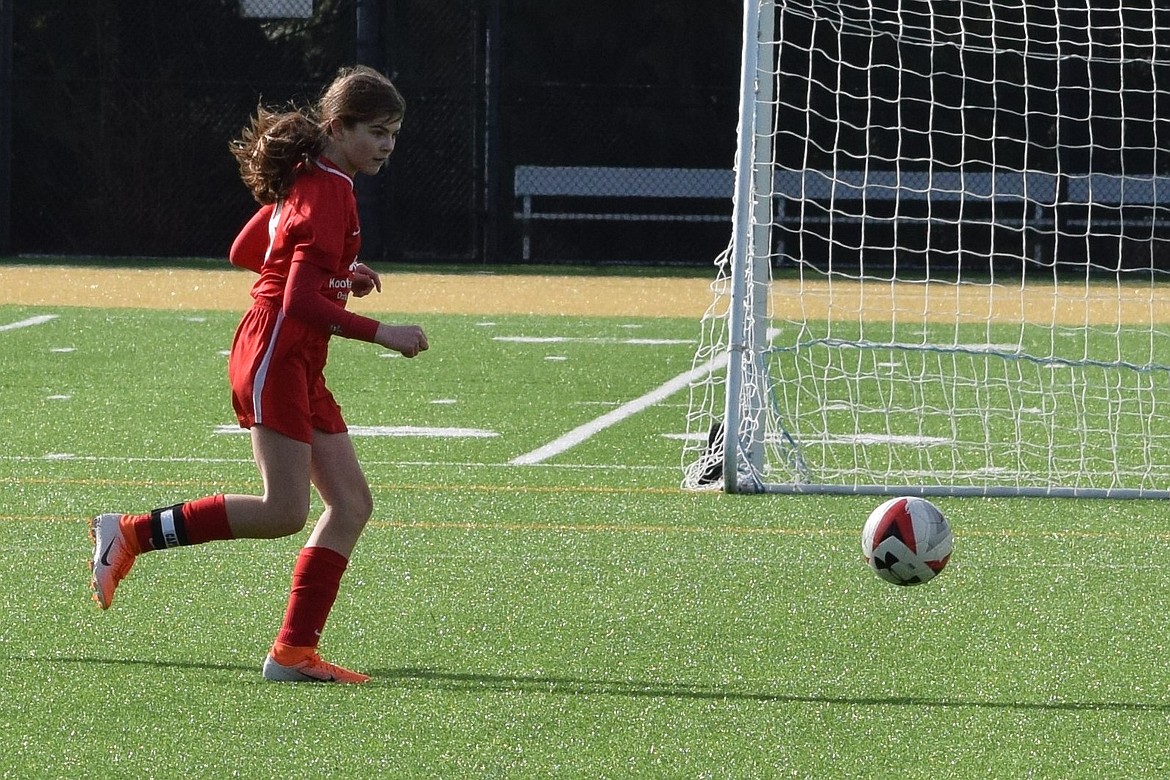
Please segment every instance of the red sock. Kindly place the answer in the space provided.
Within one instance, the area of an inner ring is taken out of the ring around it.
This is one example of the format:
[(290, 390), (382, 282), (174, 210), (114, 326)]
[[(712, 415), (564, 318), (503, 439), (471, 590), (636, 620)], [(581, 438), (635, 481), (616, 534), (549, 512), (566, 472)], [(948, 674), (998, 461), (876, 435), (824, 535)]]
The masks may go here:
[(154, 510), (148, 514), (125, 516), (122, 521), (122, 528), (132, 544), (136, 544), (139, 552), (155, 550), (178, 546), (201, 544), (209, 541), (233, 538), (227, 515), (224, 495), (214, 495), (194, 501)]
[(339, 553), (324, 547), (306, 547), (301, 550), (294, 568), (290, 596), (282, 627), (275, 641), (287, 645), (297, 647), (317, 647), (321, 633), (337, 596), (341, 580), (349, 561)]
[(221, 493), (183, 504), (182, 510), (186, 523), (187, 543), (193, 545), (213, 541), (234, 539), (228, 520), (225, 498)]

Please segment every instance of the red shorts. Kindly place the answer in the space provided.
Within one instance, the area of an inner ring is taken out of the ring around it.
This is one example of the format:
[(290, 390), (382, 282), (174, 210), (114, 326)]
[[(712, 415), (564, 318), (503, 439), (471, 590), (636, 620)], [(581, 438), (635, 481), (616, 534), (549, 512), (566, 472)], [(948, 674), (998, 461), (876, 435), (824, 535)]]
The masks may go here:
[(228, 370), (234, 408), (241, 427), (250, 429), (254, 425), (262, 425), (296, 440), (312, 444), (314, 429), (329, 433), (343, 433), (348, 431), (339, 406), (325, 384), (323, 372), (327, 357), (328, 337), (305, 326), (297, 320), (286, 317), (278, 306), (258, 301), (243, 317), (236, 332), (230, 355)]

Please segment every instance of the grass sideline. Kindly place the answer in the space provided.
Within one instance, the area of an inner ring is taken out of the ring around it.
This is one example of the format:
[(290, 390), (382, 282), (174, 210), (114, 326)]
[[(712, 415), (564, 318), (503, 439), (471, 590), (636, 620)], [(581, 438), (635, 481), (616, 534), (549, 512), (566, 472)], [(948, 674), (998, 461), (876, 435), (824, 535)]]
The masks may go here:
[[(678, 490), (678, 442), (662, 434), (682, 432), (681, 396), (646, 410), (544, 463), (520, 468), (508, 462), (690, 368), (694, 321), (657, 318), (437, 317), (427, 324), (435, 350), (416, 362), (382, 357), (372, 345), (336, 343), (330, 380), (353, 425), (477, 428), (499, 435), (464, 439), (357, 438), (378, 507), (325, 635), (326, 654), (375, 675), (372, 684), (355, 688), (271, 685), (259, 680), (259, 663), (280, 619), (292, 560), (305, 534), (273, 542), (242, 541), (144, 556), (106, 614), (88, 602), (84, 517), (98, 510), (145, 508), (210, 492), (256, 490), (246, 437), (215, 432), (231, 420), (223, 371), (236, 313), (3, 307), (0, 324), (55, 313), (44, 325), (0, 332), (0, 407), (8, 444), (0, 459), (3, 626), (0, 630), (0, 774), (16, 777), (583, 777), (940, 777), (1136, 778), (1170, 771), (1169, 612), (1162, 555), (1170, 528), (1160, 504), (1143, 501), (939, 500), (956, 530), (956, 554), (948, 570), (929, 586), (899, 589), (878, 581), (859, 560), (858, 535), (872, 498), (695, 495)], [(563, 337), (563, 342), (499, 340), (500, 336)]]

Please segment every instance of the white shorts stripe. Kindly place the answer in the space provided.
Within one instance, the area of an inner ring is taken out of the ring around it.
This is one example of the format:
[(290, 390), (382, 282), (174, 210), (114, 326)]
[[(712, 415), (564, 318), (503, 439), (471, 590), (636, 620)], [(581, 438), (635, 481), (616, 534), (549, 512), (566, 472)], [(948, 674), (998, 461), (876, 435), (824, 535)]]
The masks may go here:
[(253, 395), (252, 399), (255, 424), (263, 425), (262, 398), (269, 366), (278, 341), (285, 317), (283, 311), (278, 311), (276, 322), (264, 354), (253, 381)]

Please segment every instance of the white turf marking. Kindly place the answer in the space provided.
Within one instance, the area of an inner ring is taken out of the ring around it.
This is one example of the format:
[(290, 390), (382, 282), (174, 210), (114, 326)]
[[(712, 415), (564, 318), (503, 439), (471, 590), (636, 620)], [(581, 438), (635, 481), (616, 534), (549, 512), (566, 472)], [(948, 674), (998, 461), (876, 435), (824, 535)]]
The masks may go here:
[(936, 352), (949, 353), (953, 352), (999, 354), (1005, 353), (1012, 354), (1018, 354), (1023, 350), (1019, 344), (1005, 343), (960, 343), (956, 344), (938, 343), (926, 343), (922, 344), (905, 344), (879, 345), (883, 348), (889, 346), (898, 349), (908, 349), (914, 351), (926, 350)]
[(611, 338), (551, 336), (546, 337), (512, 336), (498, 336), (491, 339), (494, 341), (514, 343), (535, 344), (585, 343), (598, 344), (620, 344), (646, 346), (688, 345), (696, 343), (692, 340), (671, 339), (627, 338), (623, 339)]
[[(498, 432), (483, 429), (463, 428), (443, 428), (404, 426), (349, 426), (350, 435), (356, 437), (412, 437), (435, 438), (492, 438), (500, 436)], [(242, 434), (248, 431), (235, 425), (220, 425), (215, 427), (215, 434)]]
[[(1019, 344), (1007, 343), (975, 343), (969, 344), (961, 343), (957, 346), (957, 350), (964, 351), (1017, 354), (1021, 352), (1022, 348)], [(944, 344), (939, 349), (949, 349)]]
[(691, 433), (668, 433), (660, 434), (663, 438), (680, 441), (695, 442), (707, 441), (709, 437), (709, 433), (699, 432)]
[[(955, 442), (950, 438), (910, 435), (862, 434), (827, 436), (813, 443), (830, 444), (903, 444), (915, 446), (940, 445), (951, 445)], [(707, 440), (708, 436), (707, 432), (694, 432), (690, 433), (663, 433), (661, 437), (673, 440), (699, 442)], [(775, 443), (784, 443), (781, 436), (769, 436), (767, 441)]]
[(830, 435), (823, 438), (821, 442), (827, 444), (837, 444), (841, 443), (869, 445), (884, 444), (903, 444), (915, 446), (938, 445), (954, 445), (954, 439), (942, 437), (911, 435), (883, 434), (872, 434), (861, 433), (849, 435)]
[(553, 457), (579, 444), (601, 431), (653, 405), (686, 388), (693, 382), (726, 366), (728, 359), (727, 353), (722, 353), (698, 367), (676, 377), (648, 393), (572, 430), (550, 443), (510, 461), (511, 465), (534, 465)]
[(58, 315), (39, 315), (27, 319), (11, 323), (0, 325), (0, 331), (5, 331), (34, 326), (46, 323), (57, 318)]

